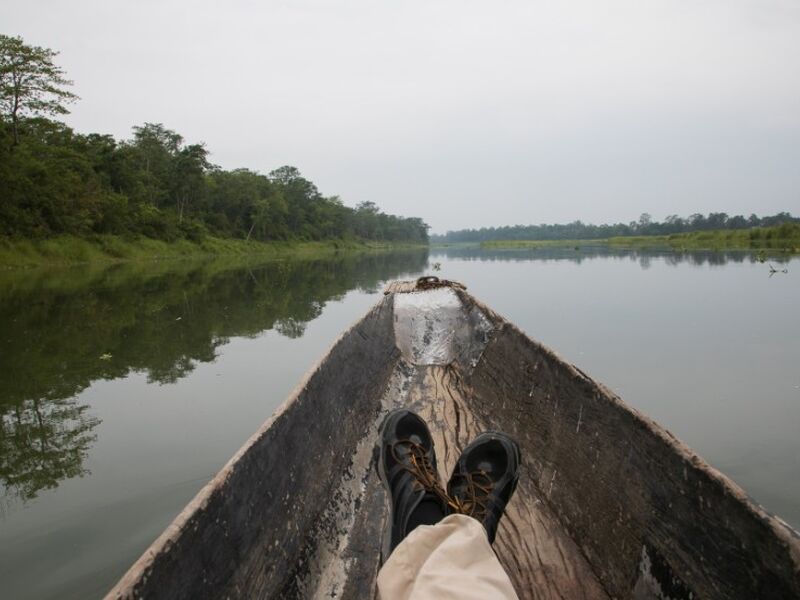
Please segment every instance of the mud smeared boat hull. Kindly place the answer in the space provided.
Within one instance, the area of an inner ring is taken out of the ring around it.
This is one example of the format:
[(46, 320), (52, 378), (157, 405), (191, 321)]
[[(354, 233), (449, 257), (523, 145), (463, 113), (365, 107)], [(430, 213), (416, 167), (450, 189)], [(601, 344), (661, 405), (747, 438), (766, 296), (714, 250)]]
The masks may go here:
[(386, 504), (372, 456), (379, 422), (389, 409), (408, 405), (429, 421), (445, 481), (461, 449), (482, 429), (500, 429), (519, 440), (524, 457), (520, 484), (501, 524), (495, 547), (521, 598), (800, 598), (800, 542), (795, 531), (750, 501), (742, 491), (670, 434), (470, 296), (462, 288), (429, 282), (396, 282), (373, 310), (343, 335), (282, 406), (208, 484), (110, 592), (109, 598), (374, 598)]

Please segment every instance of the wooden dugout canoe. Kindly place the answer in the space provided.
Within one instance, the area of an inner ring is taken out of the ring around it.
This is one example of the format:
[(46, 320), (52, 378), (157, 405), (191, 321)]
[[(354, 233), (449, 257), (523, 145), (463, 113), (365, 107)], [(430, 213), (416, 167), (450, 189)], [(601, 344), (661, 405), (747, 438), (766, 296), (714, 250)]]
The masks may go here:
[(524, 459), (519, 486), (502, 522), (494, 548), (522, 598), (800, 598), (800, 541), (797, 532), (750, 500), (741, 489), (661, 427), (469, 295), (460, 285), (429, 280), (391, 283), (382, 301), (344, 334), (278, 410), (199, 493), (111, 591), (108, 598), (374, 598), (384, 520), (387, 516), (384, 493), (372, 463), (378, 425), (388, 409), (407, 405), (421, 414), (431, 426), (444, 481), (462, 448), (482, 429), (504, 430), (520, 442)]

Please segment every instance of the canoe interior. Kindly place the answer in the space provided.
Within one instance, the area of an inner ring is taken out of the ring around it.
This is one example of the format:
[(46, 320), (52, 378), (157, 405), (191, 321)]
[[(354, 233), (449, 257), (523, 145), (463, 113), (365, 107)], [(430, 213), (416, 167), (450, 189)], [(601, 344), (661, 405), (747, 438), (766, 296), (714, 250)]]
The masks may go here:
[(442, 478), (446, 480), (461, 449), (481, 430), (504, 430), (520, 442), (523, 458), (520, 484), (502, 522), (494, 548), (522, 598), (800, 598), (800, 542), (796, 532), (749, 500), (742, 491), (658, 425), (625, 405), (620, 399), (455, 286), (419, 291), (412, 282), (390, 286), (384, 299), (341, 338), (280, 408), (185, 509), (112, 590), (109, 598), (374, 598), (384, 520), (387, 516), (386, 498), (373, 465), (378, 423), (389, 409), (408, 405), (427, 420), (434, 435)]

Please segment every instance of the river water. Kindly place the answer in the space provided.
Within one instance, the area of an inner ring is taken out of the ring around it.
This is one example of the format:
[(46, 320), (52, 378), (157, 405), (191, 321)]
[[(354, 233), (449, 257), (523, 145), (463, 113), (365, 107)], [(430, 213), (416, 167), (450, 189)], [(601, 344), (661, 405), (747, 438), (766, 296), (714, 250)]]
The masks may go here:
[(470, 292), (673, 432), (775, 514), (800, 528), (800, 317), (800, 259), (771, 258), (777, 274), (747, 253), (687, 253), (614, 251), (598, 248), (499, 251), (456, 247), (340, 257), (318, 260), (260, 262), (251, 260), (175, 261), (0, 273), (0, 598), (100, 598), (181, 509), (273, 411), (339, 334), (377, 302), (385, 281), (431, 273), (466, 283)]

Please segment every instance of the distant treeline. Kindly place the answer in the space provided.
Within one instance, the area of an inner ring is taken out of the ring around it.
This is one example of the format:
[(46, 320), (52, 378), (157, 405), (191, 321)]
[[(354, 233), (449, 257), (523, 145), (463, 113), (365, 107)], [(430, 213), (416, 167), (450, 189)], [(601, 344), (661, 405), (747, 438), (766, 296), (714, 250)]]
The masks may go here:
[(800, 218), (793, 217), (789, 212), (781, 212), (771, 216), (759, 217), (752, 213), (748, 218), (741, 215), (730, 216), (725, 213), (710, 213), (706, 216), (698, 213), (685, 218), (674, 215), (669, 216), (662, 222), (654, 221), (648, 213), (642, 214), (639, 220), (628, 223), (593, 225), (577, 221), (566, 224), (521, 225), (450, 231), (443, 235), (431, 235), (431, 242), (439, 243), (477, 242), (503, 240), (578, 240), (601, 239), (616, 237), (653, 235), (665, 235), (712, 230), (736, 230), (757, 227), (770, 227), (789, 222), (800, 223)]
[(77, 133), (64, 124), (48, 118), (68, 113), (66, 106), (78, 98), (68, 90), (72, 83), (52, 60), (58, 55), (50, 49), (27, 45), (21, 38), (0, 35), (0, 236), (45, 237), (60, 234), (132, 234), (167, 240), (186, 238), (197, 240), (209, 233), (220, 236), (265, 240), (316, 240), (340, 238), (426, 243), (428, 226), (420, 219), (383, 214), (373, 202), (362, 202), (355, 209), (345, 206), (337, 196), (326, 197), (294, 167), (284, 166), (265, 175), (246, 169), (224, 170), (210, 163), (209, 153), (203, 144), (186, 144), (182, 136), (160, 124), (148, 123), (134, 128), (131, 140), (118, 141), (109, 135)]
[(269, 240), (314, 240), (351, 237), (385, 241), (427, 242), (427, 226), (420, 218), (405, 218), (382, 213), (373, 202), (364, 202), (354, 209), (344, 205), (338, 197), (326, 197), (294, 167), (284, 166), (266, 175), (246, 169), (224, 170), (209, 163), (207, 150), (200, 144), (185, 144), (181, 136), (157, 123), (134, 128), (133, 139), (119, 142), (109, 135), (79, 134), (63, 124), (36, 117), (19, 123), (19, 142), (15, 147), (9, 126), (0, 120), (0, 235), (42, 237), (57, 234), (136, 234), (159, 239), (198, 239), (209, 233), (220, 236)]

